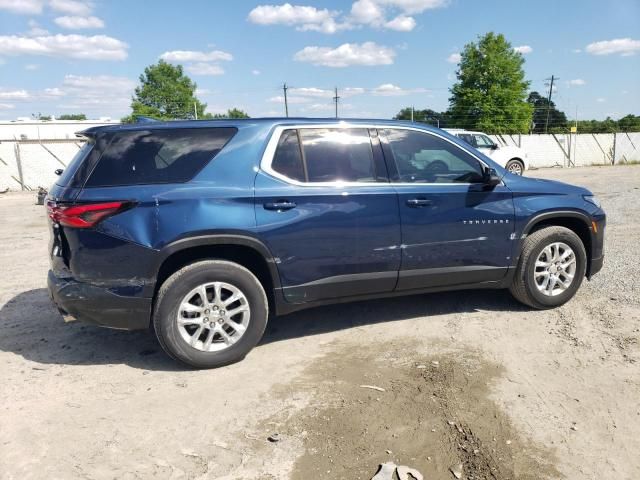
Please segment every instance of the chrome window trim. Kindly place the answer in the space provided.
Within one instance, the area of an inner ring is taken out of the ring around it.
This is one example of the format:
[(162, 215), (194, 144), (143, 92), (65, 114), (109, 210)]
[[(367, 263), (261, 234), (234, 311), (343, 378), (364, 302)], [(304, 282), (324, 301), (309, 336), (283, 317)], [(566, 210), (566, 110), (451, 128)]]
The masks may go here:
[(325, 182), (302, 182), (290, 178), (273, 170), (271, 166), (282, 132), (286, 130), (297, 129), (339, 128), (346, 129), (360, 128), (365, 129), (396, 129), (409, 130), (433, 136), (446, 141), (473, 157), (486, 168), (492, 168), (476, 155), (447, 138), (436, 133), (413, 127), (402, 125), (351, 123), (343, 121), (333, 123), (280, 125), (275, 127), (260, 161), (260, 170), (273, 177), (291, 185), (306, 187), (355, 187), (390, 186), (439, 186), (466, 185), (474, 185), (478, 183), (462, 182), (440, 183), (428, 183), (376, 182), (345, 182), (341, 181)]

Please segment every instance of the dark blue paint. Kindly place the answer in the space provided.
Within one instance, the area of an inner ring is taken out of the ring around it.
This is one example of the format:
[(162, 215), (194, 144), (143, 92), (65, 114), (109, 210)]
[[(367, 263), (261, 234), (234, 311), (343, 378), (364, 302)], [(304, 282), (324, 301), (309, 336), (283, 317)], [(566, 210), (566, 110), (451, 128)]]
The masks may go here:
[[(276, 302), (278, 311), (286, 311), (285, 302), (297, 304), (335, 298), (468, 283), (496, 282), (497, 287), (517, 261), (522, 237), (535, 216), (559, 211), (575, 213), (588, 223), (594, 220), (604, 227), (604, 212), (582, 198), (589, 190), (560, 183), (511, 175), (480, 153), (473, 151), (503, 177), (503, 184), (489, 190), (479, 185), (398, 185), (387, 183), (351, 187), (290, 185), (259, 170), (260, 161), (274, 127), (283, 125), (334, 124), (333, 120), (299, 119), (259, 119), (206, 122), (177, 122), (154, 124), (153, 128), (232, 126), (239, 129), (235, 137), (193, 180), (186, 183), (128, 187), (72, 188), (53, 185), (48, 196), (60, 202), (91, 202), (125, 200), (136, 202), (136, 207), (102, 221), (95, 229), (83, 230), (53, 226), (51, 247), (52, 285), (74, 285), (66, 290), (91, 292), (101, 288), (107, 294), (100, 296), (104, 310), (118, 313), (120, 319), (114, 325), (126, 329), (128, 319), (121, 319), (130, 299), (141, 299), (128, 325), (140, 327), (140, 310), (150, 309), (160, 265), (170, 252), (190, 246), (189, 239), (218, 235), (215, 244), (228, 236), (239, 236), (260, 246), (260, 253), (273, 268)], [(353, 124), (404, 125), (440, 134), (466, 150), (470, 147), (458, 138), (428, 126), (391, 121), (349, 120)], [(145, 128), (150, 125), (95, 127), (92, 133)], [(268, 210), (264, 205), (284, 200), (296, 205), (287, 211)], [(592, 259), (602, 257), (602, 236), (593, 234)], [(426, 205), (408, 206), (407, 200), (421, 200)], [(144, 324), (148, 324), (150, 311), (146, 311)]]

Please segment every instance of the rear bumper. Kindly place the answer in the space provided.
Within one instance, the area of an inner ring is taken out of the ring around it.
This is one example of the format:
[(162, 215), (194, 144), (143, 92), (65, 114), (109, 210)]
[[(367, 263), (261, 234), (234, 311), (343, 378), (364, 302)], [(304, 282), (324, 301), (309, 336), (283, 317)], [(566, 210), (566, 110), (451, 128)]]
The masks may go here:
[(49, 295), (67, 322), (75, 319), (110, 328), (129, 330), (137, 330), (149, 328), (151, 310), (151, 298), (129, 297), (118, 295), (107, 289), (65, 278), (58, 278), (49, 270), (48, 279)]

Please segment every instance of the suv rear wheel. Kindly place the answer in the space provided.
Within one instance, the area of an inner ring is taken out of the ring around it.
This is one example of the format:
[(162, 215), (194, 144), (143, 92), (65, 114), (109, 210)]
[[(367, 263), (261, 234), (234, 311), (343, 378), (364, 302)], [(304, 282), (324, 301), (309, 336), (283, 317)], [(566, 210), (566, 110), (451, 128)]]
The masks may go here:
[(172, 357), (190, 366), (198, 368), (213, 368), (241, 360), (260, 340), (266, 327), (268, 316), (268, 302), (263, 288), (258, 280), (249, 270), (235, 263), (221, 260), (208, 260), (191, 264), (176, 272), (164, 282), (158, 293), (153, 320), (157, 337), (164, 350)]
[(520, 259), (510, 291), (515, 298), (526, 305), (539, 309), (552, 308), (564, 304), (574, 296), (580, 286), (585, 275), (587, 257), (583, 243), (576, 233), (564, 227), (556, 226), (542, 228), (534, 232), (525, 239)]

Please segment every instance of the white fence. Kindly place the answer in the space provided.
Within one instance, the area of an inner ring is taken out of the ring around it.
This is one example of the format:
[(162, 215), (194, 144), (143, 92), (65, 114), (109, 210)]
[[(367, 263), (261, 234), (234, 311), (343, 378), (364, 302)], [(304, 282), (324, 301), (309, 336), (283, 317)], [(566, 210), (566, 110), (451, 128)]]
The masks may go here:
[[(530, 167), (537, 168), (559, 166), (563, 167), (584, 166), (598, 164), (613, 164), (633, 162), (640, 162), (640, 133), (616, 133), (616, 134), (540, 135), (510, 135), (492, 136), (498, 143), (520, 146), (528, 153)], [(33, 190), (40, 186), (47, 188), (56, 180), (54, 171), (67, 165), (82, 145), (82, 141), (74, 138), (40, 140), (36, 139), (16, 140), (0, 140), (0, 191), (8, 188), (14, 190)]]
[(628, 133), (599, 134), (563, 134), (529, 135), (506, 135), (492, 136), (493, 140), (505, 145), (513, 145), (522, 147), (528, 154), (528, 158), (531, 167), (536, 168), (559, 166), (566, 167), (636, 162), (640, 162), (640, 132)]

